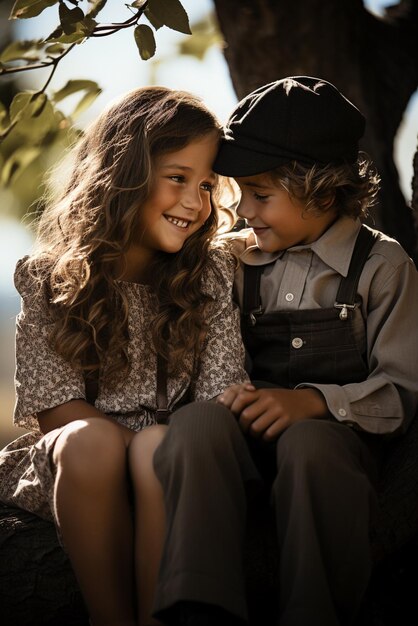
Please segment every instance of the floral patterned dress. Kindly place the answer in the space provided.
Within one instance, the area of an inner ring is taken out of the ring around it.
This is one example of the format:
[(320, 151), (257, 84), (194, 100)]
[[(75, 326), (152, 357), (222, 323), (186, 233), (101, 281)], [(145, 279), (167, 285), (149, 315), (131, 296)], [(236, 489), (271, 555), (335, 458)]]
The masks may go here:
[[(53, 498), (54, 470), (50, 460), (54, 444), (62, 429), (58, 428), (44, 435), (40, 432), (36, 413), (73, 400), (87, 398), (83, 375), (49, 347), (48, 339), (52, 324), (45, 296), (29, 275), (23, 259), (16, 264), (15, 285), (22, 298), (22, 308), (17, 318), (16, 331), (16, 399), (14, 423), (31, 431), (8, 444), (0, 453), (0, 501), (18, 506), (47, 519), (54, 519), (52, 502)], [(244, 350), (241, 338), (239, 312), (231, 301), (235, 261), (225, 249), (214, 249), (212, 255), (216, 269), (208, 268), (203, 281), (203, 291), (214, 298), (208, 308), (208, 330), (198, 364), (194, 363), (192, 354), (182, 371), (167, 379), (168, 408), (172, 409), (187, 394), (191, 401), (204, 401), (213, 398), (231, 384), (242, 382), (248, 378), (244, 368)], [(129, 304), (129, 352), (131, 367), (129, 374), (119, 385), (111, 389), (101, 385), (95, 404), (96, 408), (136, 432), (155, 422), (156, 402), (156, 355), (153, 349), (149, 322), (156, 310), (156, 298), (149, 286), (134, 283), (122, 282)]]

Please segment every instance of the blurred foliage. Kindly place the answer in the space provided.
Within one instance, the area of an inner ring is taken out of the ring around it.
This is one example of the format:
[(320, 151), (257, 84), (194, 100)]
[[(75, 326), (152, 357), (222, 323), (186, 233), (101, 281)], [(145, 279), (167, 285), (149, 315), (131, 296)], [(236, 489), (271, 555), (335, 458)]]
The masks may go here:
[[(214, 14), (208, 14), (202, 19), (192, 24), (192, 37), (183, 37), (177, 46), (177, 52), (179, 56), (186, 55), (192, 56), (199, 60), (203, 60), (208, 50), (216, 45), (222, 46), (224, 42), (223, 38), (218, 28)], [(151, 73), (151, 82), (155, 82), (155, 77), (159, 66), (172, 60), (172, 56), (167, 56), (159, 55), (159, 57), (152, 60), (150, 67)]]
[[(4, 47), (0, 52), (0, 78), (9, 78), (8, 82), (0, 86), (0, 195), (19, 198), (18, 210), (22, 213), (38, 202), (43, 193), (43, 174), (56, 162), (82, 131), (76, 126), (78, 117), (87, 109), (102, 91), (95, 81), (75, 77), (57, 90), (52, 89), (52, 80), (60, 61), (78, 45), (92, 37), (106, 37), (125, 29), (132, 39), (142, 60), (150, 60), (156, 53), (155, 32), (164, 25), (187, 36), (191, 34), (188, 17), (180, 0), (136, 0), (128, 4), (121, 3), (121, 12), (125, 12), (125, 20), (117, 23), (105, 24), (97, 21), (108, 0), (15, 0), (9, 16), (10, 20), (36, 18), (47, 8), (56, 5), (58, 25), (52, 33), (46, 33), (43, 39), (2, 42)], [(193, 26), (193, 37), (187, 37), (179, 45), (178, 54), (190, 54), (202, 59), (208, 48), (221, 38), (208, 18)], [(16, 78), (21, 72), (34, 71), (49, 68), (49, 73), (43, 85), (36, 91), (14, 91), (10, 79)], [(75, 108), (68, 116), (59, 109), (61, 101), (75, 94), (79, 96)], [(164, 59), (153, 62), (154, 70)]]

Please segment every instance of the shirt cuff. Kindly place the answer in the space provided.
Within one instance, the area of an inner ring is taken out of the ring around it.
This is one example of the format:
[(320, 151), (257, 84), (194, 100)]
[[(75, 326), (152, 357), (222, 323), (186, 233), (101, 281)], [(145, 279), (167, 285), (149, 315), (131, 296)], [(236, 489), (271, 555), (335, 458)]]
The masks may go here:
[(329, 411), (336, 420), (350, 427), (355, 427), (359, 428), (358, 424), (354, 421), (350, 404), (344, 391), (339, 385), (325, 385), (309, 383), (301, 383), (295, 387), (295, 389), (304, 388), (314, 388), (321, 392), (326, 402)]

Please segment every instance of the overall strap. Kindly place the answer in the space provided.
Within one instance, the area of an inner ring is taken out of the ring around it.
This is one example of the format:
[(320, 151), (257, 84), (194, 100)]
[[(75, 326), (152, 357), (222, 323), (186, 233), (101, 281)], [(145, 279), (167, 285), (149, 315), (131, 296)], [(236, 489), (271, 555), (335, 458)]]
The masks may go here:
[(357, 237), (350, 263), (348, 273), (346, 277), (341, 279), (334, 306), (336, 308), (341, 309), (339, 316), (341, 320), (346, 320), (348, 316), (347, 308), (354, 309), (356, 305), (356, 299), (358, 284), (364, 265), (367, 260), (369, 254), (378, 237), (378, 233), (371, 231), (363, 225), (362, 226)]
[[(348, 318), (347, 308), (355, 309), (355, 306), (358, 284), (364, 265), (372, 248), (378, 237), (378, 233), (371, 231), (363, 225), (358, 234), (351, 259), (347, 277), (341, 279), (334, 307), (340, 309), (340, 317), (343, 321)], [(256, 315), (261, 315), (263, 311), (261, 306), (260, 291), (261, 276), (263, 271), (264, 266), (254, 266), (244, 265), (243, 311), (244, 316), (248, 316), (252, 325), (256, 324)]]
[(256, 266), (244, 265), (244, 275), (243, 298), (243, 312), (244, 316), (249, 316), (251, 325), (255, 325), (256, 321), (256, 315), (261, 315), (262, 311), (260, 293), (260, 287), (261, 277), (263, 270), (263, 266)]
[[(156, 399), (157, 403), (156, 420), (158, 424), (166, 424), (171, 413), (168, 409), (167, 388), (167, 362), (159, 353), (157, 356), (157, 384)], [(98, 376), (96, 372), (92, 375), (85, 377), (86, 399), (90, 404), (94, 405), (98, 395)]]
[[(99, 392), (99, 380), (100, 374), (99, 369), (95, 369), (92, 371), (88, 371), (84, 373), (85, 393), (86, 397), (86, 401), (90, 404), (94, 406)], [(87, 360), (90, 362), (92, 362), (96, 356), (94, 348), (90, 346), (88, 351)]]
[(98, 374), (95, 370), (95, 372), (89, 376), (85, 376), (84, 382), (85, 380), (86, 401), (90, 404), (94, 406), (98, 395), (99, 386), (98, 379)]
[(157, 384), (156, 399), (157, 403), (156, 420), (158, 424), (166, 424), (171, 413), (168, 409), (167, 386), (167, 360), (163, 358), (160, 354), (157, 354)]

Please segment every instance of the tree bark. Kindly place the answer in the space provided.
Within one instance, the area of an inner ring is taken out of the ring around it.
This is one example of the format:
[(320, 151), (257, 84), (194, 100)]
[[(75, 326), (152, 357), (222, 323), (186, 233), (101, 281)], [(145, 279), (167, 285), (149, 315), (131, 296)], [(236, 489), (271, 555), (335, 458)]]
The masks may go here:
[(418, 0), (403, 0), (396, 6), (387, 8), (383, 18), (375, 17), (365, 9), (362, 0), (338, 2), (333, 0), (214, 0), (218, 21), (226, 43), (225, 54), (234, 87), (239, 98), (266, 83), (291, 75), (311, 75), (326, 79), (336, 85), (367, 117), (367, 129), (360, 147), (371, 156), (381, 177), (382, 184), (378, 204), (372, 208), (368, 223), (398, 240), (413, 258), (418, 262), (416, 213), (407, 205), (399, 186), (398, 174), (393, 157), (394, 139), (409, 100), (418, 86)]
[(418, 144), (417, 149), (414, 156), (413, 165), (413, 169), (412, 192), (412, 199), (411, 203), (412, 209), (416, 212), (418, 212)]
[[(0, 503), (0, 618), (8, 626), (89, 626), (87, 611), (67, 556), (60, 546), (54, 525), (32, 514)], [(379, 508), (372, 523), (371, 542), (375, 565), (369, 593), (364, 606), (368, 617), (355, 626), (394, 626), (412, 624), (408, 616), (416, 614), (416, 596), (418, 564), (418, 465), (415, 460), (418, 443), (418, 414), (406, 435), (392, 441), (391, 450), (383, 467), (378, 487)], [(244, 567), (251, 626), (277, 623), (273, 617), (277, 609), (277, 590), (279, 557), (275, 535), (275, 525), (268, 499), (264, 498), (249, 514), (244, 554)]]

